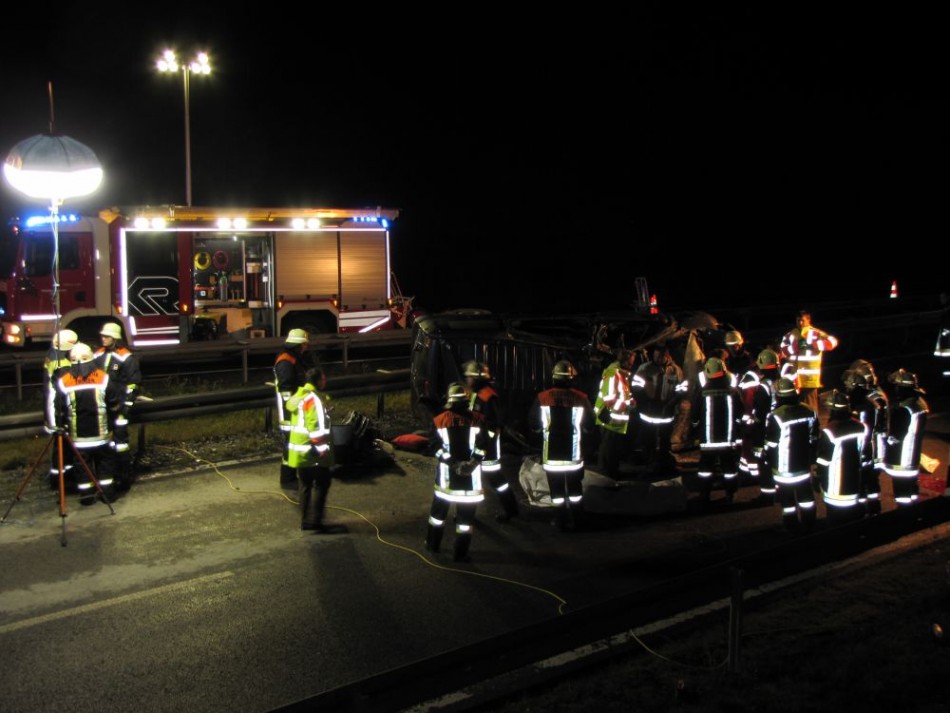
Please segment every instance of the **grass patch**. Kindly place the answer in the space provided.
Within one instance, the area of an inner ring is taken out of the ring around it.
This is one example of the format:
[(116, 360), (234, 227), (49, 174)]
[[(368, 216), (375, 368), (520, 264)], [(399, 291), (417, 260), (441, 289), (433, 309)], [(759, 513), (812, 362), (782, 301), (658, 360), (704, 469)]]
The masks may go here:
[[(271, 431), (266, 430), (267, 416), (265, 409), (253, 409), (143, 424), (133, 424), (130, 430), (130, 447), (133, 453), (141, 454), (159, 446), (172, 447), (193, 444), (197, 447), (217, 441), (226, 441), (227, 450), (237, 458), (279, 451), (279, 443), (275, 419)], [(378, 399), (376, 395), (350, 396), (330, 399), (331, 417), (339, 423), (351, 411), (356, 411), (378, 422), (386, 437), (415, 428), (402, 425), (412, 422), (411, 405), (411, 392), (407, 390), (383, 394), (383, 415), (378, 417)], [(7, 441), (4, 445), (0, 459), (0, 471), (27, 469), (40, 457), (50, 438), (43, 434), (32, 437)], [(194, 393), (195, 389), (179, 384), (182, 393)], [(25, 412), (41, 410), (38, 402), (32, 409), (24, 408)], [(144, 437), (144, 447), (139, 445)]]

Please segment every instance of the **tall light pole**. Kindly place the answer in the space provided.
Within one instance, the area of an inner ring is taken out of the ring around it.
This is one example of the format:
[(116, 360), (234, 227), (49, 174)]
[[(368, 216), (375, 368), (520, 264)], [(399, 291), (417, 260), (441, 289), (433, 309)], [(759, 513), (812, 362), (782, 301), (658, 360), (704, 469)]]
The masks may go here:
[(50, 219), (53, 237), (53, 279), (51, 300), (54, 318), (54, 334), (58, 333), (60, 315), (59, 266), (59, 208), (66, 199), (85, 196), (97, 190), (103, 180), (103, 170), (94, 152), (87, 146), (67, 136), (56, 134), (53, 117), (52, 83), (48, 84), (50, 107), (49, 134), (38, 134), (19, 142), (9, 152), (3, 165), (3, 173), (6, 179), (13, 187), (31, 198), (49, 201)]
[(179, 64), (175, 52), (169, 49), (164, 51), (162, 55), (156, 62), (158, 70), (164, 72), (174, 72), (181, 71), (183, 79), (184, 103), (185, 149), (186, 195), (186, 205), (190, 207), (192, 202), (191, 155), (190, 126), (190, 75), (193, 73), (205, 75), (210, 74), (211, 68), (208, 54), (200, 51), (191, 62), (186, 64)]

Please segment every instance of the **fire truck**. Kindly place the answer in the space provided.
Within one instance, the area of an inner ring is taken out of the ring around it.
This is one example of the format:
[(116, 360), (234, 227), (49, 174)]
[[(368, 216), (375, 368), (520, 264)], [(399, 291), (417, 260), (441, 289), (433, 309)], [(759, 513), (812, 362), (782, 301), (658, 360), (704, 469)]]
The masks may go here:
[(69, 327), (83, 337), (96, 335), (105, 317), (121, 321), (129, 344), (138, 347), (219, 338), (279, 337), (298, 327), (313, 333), (365, 332), (405, 327), (411, 300), (401, 294), (390, 266), (390, 229), (399, 212), (393, 209), (269, 208), (223, 208), (167, 206), (116, 208), (101, 211), (98, 216), (48, 215), (12, 222), (0, 245), (0, 315), (3, 343), (10, 346), (47, 345), (56, 327)]

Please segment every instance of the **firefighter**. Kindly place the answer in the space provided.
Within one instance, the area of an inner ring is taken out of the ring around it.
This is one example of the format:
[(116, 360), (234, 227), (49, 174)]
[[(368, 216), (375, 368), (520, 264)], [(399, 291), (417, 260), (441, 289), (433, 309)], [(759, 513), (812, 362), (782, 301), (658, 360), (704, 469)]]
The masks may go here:
[(334, 465), (334, 454), (330, 416), (327, 407), (327, 396), (322, 392), (326, 387), (326, 374), (321, 368), (311, 367), (304, 372), (303, 383), (287, 401), (285, 407), (290, 418), (287, 463), (294, 471), (299, 484), (299, 498), (301, 513), (301, 530), (312, 531), (318, 534), (332, 534), (346, 532), (347, 528), (342, 525), (324, 523), (324, 516), (326, 503), (332, 480), (332, 469)]
[(500, 397), (492, 385), (490, 369), (487, 364), (469, 360), (463, 366), (463, 373), (469, 389), (469, 407), (472, 412), (481, 414), (487, 438), (486, 453), (481, 465), (484, 481), (498, 496), (504, 511), (495, 516), (497, 521), (506, 522), (520, 514), (515, 494), (502, 470), (501, 455), (501, 437), (504, 421), (503, 410)]
[(822, 387), (821, 377), (822, 355), (838, 346), (837, 338), (813, 326), (811, 322), (811, 313), (807, 310), (800, 310), (797, 317), (797, 326), (783, 336), (780, 347), (786, 362), (783, 366), (782, 376), (796, 380), (801, 401), (814, 411), (819, 414), (818, 390)]
[[(69, 358), (69, 352), (78, 342), (78, 336), (73, 330), (65, 329), (59, 331), (53, 336), (50, 348), (44, 360), (44, 371), (46, 375), (43, 383), (44, 397), (44, 427), (47, 433), (52, 434), (57, 432), (55, 405), (58, 379), (69, 370), (72, 364)], [(48, 482), (51, 489), (58, 489), (60, 465), (59, 460), (59, 449), (55, 448), (52, 453), (50, 469), (48, 475)], [(64, 482), (68, 488), (72, 488), (71, 470), (73, 461), (73, 450), (67, 446), (62, 451)]]
[(109, 414), (112, 419), (113, 445), (116, 453), (116, 489), (122, 491), (130, 489), (133, 478), (129, 440), (129, 416), (137, 398), (142, 379), (142, 375), (138, 361), (131, 351), (122, 342), (122, 330), (120, 325), (113, 321), (106, 321), (100, 329), (101, 347), (95, 351), (95, 359), (99, 367), (121, 388), (124, 397), (118, 408)]
[(755, 366), (755, 360), (746, 347), (743, 335), (737, 330), (728, 330), (724, 337), (724, 342), (726, 349), (726, 366), (728, 370), (739, 378)]
[(584, 435), (593, 432), (594, 416), (593, 408), (587, 395), (575, 386), (577, 371), (571, 362), (563, 360), (556, 363), (552, 372), (553, 387), (538, 393), (529, 413), (529, 426), (533, 432), (542, 434), (541, 464), (545, 472), (552, 503), (557, 510), (553, 523), (561, 532), (575, 529), (581, 522), (583, 511)]
[(481, 466), (488, 440), (486, 432), (482, 427), (482, 415), (471, 412), (466, 385), (455, 381), (448, 388), (444, 410), (432, 419), (440, 445), (435, 455), (438, 461), (425, 541), (425, 549), (434, 553), (439, 552), (446, 521), (453, 504), (455, 508), (455, 536), (453, 558), (456, 562), (467, 560), (474, 526), (477, 507), (484, 499)]
[(863, 464), (869, 449), (870, 429), (853, 416), (848, 395), (833, 389), (826, 398), (829, 414), (828, 420), (821, 432), (817, 446), (817, 472), (827, 517), (830, 524), (842, 524), (861, 518), (865, 511), (859, 499)]
[(296, 488), (298, 484), (296, 468), (291, 465), (288, 459), (289, 436), (291, 429), (291, 414), (286, 407), (286, 403), (305, 382), (306, 374), (310, 361), (305, 357), (309, 347), (309, 335), (305, 330), (297, 328), (290, 330), (285, 338), (284, 347), (277, 357), (273, 368), (277, 407), (278, 423), (281, 432), (283, 444), (279, 483), (281, 488)]
[(742, 424), (740, 429), (741, 439), (739, 473), (746, 472), (751, 480), (759, 485), (759, 501), (773, 505), (776, 490), (771, 471), (763, 465), (765, 437), (765, 421), (774, 404), (773, 388), (778, 377), (780, 356), (773, 350), (765, 348), (757, 355), (754, 367), (748, 370), (739, 381), (738, 387), (743, 406)]
[(883, 457), (887, 435), (888, 397), (878, 384), (876, 374), (871, 363), (865, 360), (856, 360), (841, 376), (849, 399), (852, 415), (869, 428), (869, 436), (862, 462), (861, 490), (859, 498), (867, 515), (879, 514), (881, 510), (880, 468)]
[(635, 358), (635, 352), (622, 348), (618, 353), (617, 359), (607, 366), (602, 373), (599, 389), (595, 404), (597, 422), (602, 430), (598, 453), (598, 468), (609, 477), (616, 478), (620, 471), (620, 462), (629, 450), (628, 432), (630, 428), (631, 415), (635, 411), (636, 403), (631, 390), (631, 371)]
[(791, 534), (811, 531), (814, 527), (817, 515), (812, 480), (812, 470), (819, 433), (817, 413), (802, 403), (795, 381), (783, 376), (775, 384), (775, 396), (776, 406), (766, 418), (765, 429), (767, 465), (777, 486), (777, 498), (782, 508), (782, 523)]
[(71, 367), (57, 380), (56, 415), (56, 426), (71, 440), (73, 445), (83, 456), (83, 462), (74, 464), (73, 475), (83, 506), (95, 502), (94, 486), (86, 471), (87, 467), (92, 469), (106, 499), (112, 500), (116, 492), (113, 486), (116, 456), (112, 443), (113, 438), (111, 413), (116, 412), (124, 401), (126, 391), (123, 386), (112, 381), (106, 371), (99, 367), (89, 346), (79, 341), (69, 352)]
[(895, 502), (898, 508), (906, 508), (916, 503), (919, 497), (919, 486), (918, 479), (923, 438), (930, 405), (922, 398), (925, 393), (919, 385), (917, 375), (902, 368), (889, 375), (888, 380), (894, 387), (894, 398), (890, 401), (889, 429), (884, 448), (883, 461), (883, 470), (891, 477)]
[(722, 474), (726, 502), (732, 503), (738, 488), (739, 436), (738, 430), (743, 412), (741, 399), (736, 388), (732, 386), (732, 375), (728, 372), (722, 359), (711, 356), (704, 364), (704, 382), (702, 388), (694, 394), (694, 402), (690, 410), (694, 430), (698, 432), (700, 445), (700, 457), (697, 473), (700, 485), (700, 503), (705, 506), (709, 501), (716, 470)]
[(651, 360), (640, 365), (631, 380), (631, 393), (637, 407), (636, 412), (638, 417), (637, 434), (644, 465), (653, 473), (675, 474), (676, 463), (671, 450), (671, 441), (674, 422), (681, 402), (686, 395), (687, 385), (682, 369), (674, 362), (669, 349), (665, 344), (655, 345), (651, 355)]

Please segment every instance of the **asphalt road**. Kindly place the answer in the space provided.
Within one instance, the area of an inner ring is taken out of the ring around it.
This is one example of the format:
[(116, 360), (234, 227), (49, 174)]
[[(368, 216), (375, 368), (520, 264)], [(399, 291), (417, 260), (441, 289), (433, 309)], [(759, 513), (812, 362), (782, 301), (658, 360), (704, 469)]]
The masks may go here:
[[(329, 517), (350, 527), (346, 535), (317, 535), (301, 531), (293, 495), (277, 489), (277, 461), (210, 465), (197, 459), (194, 471), (151, 475), (113, 505), (114, 515), (103, 502), (84, 508), (70, 495), (64, 522), (56, 496), (34, 477), (17, 503), (11, 497), (22, 476), (7, 476), (2, 485), (8, 517), (0, 527), (0, 709), (14, 711), (269, 711), (361, 679), (529, 625), (541, 623), (668, 578), (680, 572), (788, 540), (777, 509), (752, 506), (755, 488), (743, 488), (735, 505), (716, 503), (703, 515), (689, 511), (648, 517), (611, 510), (610, 502), (602, 499), (585, 530), (562, 534), (551, 528), (548, 509), (524, 506), (523, 517), (501, 525), (493, 520), (500, 507), (492, 497), (481, 509), (469, 563), (455, 565), (448, 553), (429, 558), (422, 549), (434, 467), (430, 457), (398, 451), (394, 460), (340, 470), (329, 495)], [(923, 451), (941, 462), (935, 476), (946, 476), (948, 419), (931, 418)], [(510, 477), (517, 478), (519, 458), (506, 463)], [(938, 487), (928, 481), (928, 497), (943, 496)], [(451, 534), (442, 548), (451, 553)]]

